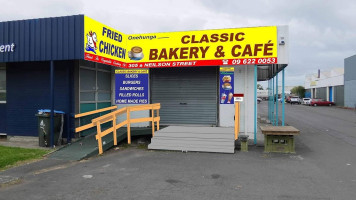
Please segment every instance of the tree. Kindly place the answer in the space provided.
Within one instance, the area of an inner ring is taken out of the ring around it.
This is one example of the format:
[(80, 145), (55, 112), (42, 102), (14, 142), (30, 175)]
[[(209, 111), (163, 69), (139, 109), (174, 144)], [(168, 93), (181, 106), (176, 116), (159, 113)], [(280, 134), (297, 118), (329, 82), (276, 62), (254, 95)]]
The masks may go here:
[(263, 90), (263, 86), (259, 84), (257, 84), (257, 89), (259, 90)]
[(295, 86), (297, 87), (293, 87), (291, 90), (291, 93), (294, 94), (295, 94), (302, 98), (305, 97), (305, 88), (302, 86)]

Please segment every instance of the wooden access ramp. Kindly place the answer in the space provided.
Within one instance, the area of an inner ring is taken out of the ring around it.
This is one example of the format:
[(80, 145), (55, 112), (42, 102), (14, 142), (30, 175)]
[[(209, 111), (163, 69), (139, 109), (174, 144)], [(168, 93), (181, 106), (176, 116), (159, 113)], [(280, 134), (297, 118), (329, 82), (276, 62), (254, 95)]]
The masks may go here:
[(234, 128), (212, 127), (200, 127), (178, 126), (169, 126), (169, 127), (156, 131), (154, 136), (151, 140), (151, 144), (148, 145), (148, 149), (163, 150), (172, 150), (188, 152), (189, 151), (205, 152), (228, 153), (234, 153), (235, 143), (234, 134)]
[[(151, 104), (134, 106), (125, 107), (112, 112), (92, 120), (92, 124), (97, 127), (97, 131), (96, 138), (98, 142), (99, 154), (103, 154), (103, 142), (102, 138), (111, 133), (112, 133), (115, 147), (118, 143), (117, 138), (117, 130), (122, 127), (126, 126), (127, 132), (127, 140), (128, 144), (131, 144), (131, 123), (151, 122), (152, 132), (152, 136), (154, 136), (155, 130), (155, 122), (156, 124), (156, 130), (159, 130), (159, 123), (160, 119), (159, 112), (161, 106), (159, 102), (155, 104)], [(131, 112), (140, 111), (144, 111), (146, 110), (151, 111), (151, 116), (143, 118), (131, 118)], [(102, 130), (101, 126), (108, 122), (112, 122), (112, 127), (105, 129), (107, 130)], [(118, 120), (120, 115), (126, 116), (126, 119), (121, 121)], [(155, 113), (156, 110), (156, 115)]]
[[(91, 123), (86, 124), (76, 128), (77, 133), (96, 127), (96, 135), (95, 137), (98, 143), (98, 148), (99, 154), (102, 154), (105, 150), (103, 146), (107, 143), (102, 139), (110, 134), (113, 139), (113, 145), (117, 146), (118, 142), (118, 130), (125, 126), (127, 139), (128, 144), (131, 144), (131, 123), (151, 122), (152, 137), (154, 136), (155, 130), (159, 130), (159, 124), (160, 120), (159, 111), (161, 107), (160, 103), (154, 104), (148, 104), (144, 105), (130, 106), (118, 109), (114, 106), (85, 113), (78, 114), (74, 117), (78, 118), (108, 111), (113, 111), (98, 117), (91, 120)], [(131, 116), (132, 112), (136, 112), (137, 111), (150, 111), (151, 116), (142, 118), (132, 118)], [(102, 129), (103, 125), (110, 123), (110, 127), (106, 127), (106, 129)], [(125, 120), (119, 120), (119, 116), (124, 116)]]

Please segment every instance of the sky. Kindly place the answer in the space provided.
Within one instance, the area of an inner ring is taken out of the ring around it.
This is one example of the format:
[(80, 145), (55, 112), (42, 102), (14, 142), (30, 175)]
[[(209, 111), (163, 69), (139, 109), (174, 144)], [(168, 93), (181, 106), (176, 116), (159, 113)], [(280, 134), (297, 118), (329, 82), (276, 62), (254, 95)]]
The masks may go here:
[(344, 66), (344, 59), (356, 54), (356, 0), (348, 0), (251, 0), (247, 1), (237, 0), (163, 0), (132, 0), (128, 1), (120, 0), (48, 0), (44, 1), (38, 0), (0, 0), (0, 21), (4, 21), (83, 14), (127, 34), (161, 32), (232, 28), (262, 26), (289, 25), (290, 48), (289, 53), (289, 63), (285, 72), (285, 83), (289, 86), (304, 85), (305, 74), (317, 73), (317, 69), (325, 70)]

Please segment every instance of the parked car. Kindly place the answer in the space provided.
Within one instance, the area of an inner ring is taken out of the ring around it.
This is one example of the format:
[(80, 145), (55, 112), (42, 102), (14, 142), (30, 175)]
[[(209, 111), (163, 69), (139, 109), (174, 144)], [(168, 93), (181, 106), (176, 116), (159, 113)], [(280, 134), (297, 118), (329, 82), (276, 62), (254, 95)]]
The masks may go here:
[(312, 99), (309, 105), (312, 106), (331, 106), (336, 104), (333, 102), (327, 101), (323, 99)]
[(301, 99), (297, 96), (292, 96), (290, 100), (290, 103), (293, 104), (301, 104)]
[(286, 103), (290, 103), (291, 97), (292, 96), (288, 96), (286, 99)]
[(279, 102), (281, 103), (285, 100), (283, 98), (279, 98), (278, 101)]
[(302, 100), (302, 104), (307, 105), (309, 105), (311, 101), (311, 98), (303, 98)]
[(258, 104), (263, 101), (262, 100), (261, 98), (257, 98), (257, 102)]

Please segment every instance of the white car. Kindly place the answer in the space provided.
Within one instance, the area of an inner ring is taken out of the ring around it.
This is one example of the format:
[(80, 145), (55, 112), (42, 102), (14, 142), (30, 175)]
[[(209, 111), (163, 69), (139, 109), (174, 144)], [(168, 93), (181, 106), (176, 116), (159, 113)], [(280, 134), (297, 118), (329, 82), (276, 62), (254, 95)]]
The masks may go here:
[(292, 96), (290, 100), (290, 103), (293, 104), (301, 104), (301, 99), (297, 96)]
[(311, 98), (303, 98), (302, 103), (302, 104), (307, 105), (309, 105), (311, 101)]

